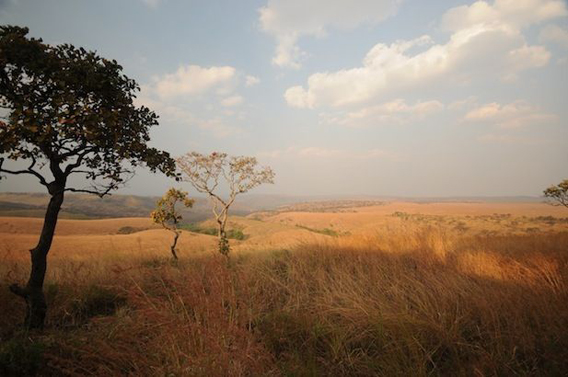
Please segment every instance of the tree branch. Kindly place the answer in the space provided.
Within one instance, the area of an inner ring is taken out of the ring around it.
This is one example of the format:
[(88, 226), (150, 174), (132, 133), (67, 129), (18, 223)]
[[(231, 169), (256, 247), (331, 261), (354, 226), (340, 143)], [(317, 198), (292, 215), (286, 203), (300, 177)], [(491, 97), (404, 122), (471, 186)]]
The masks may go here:
[(65, 170), (64, 174), (67, 176), (72, 173), (73, 169), (74, 169), (78, 167), (82, 164), (82, 162), (86, 155), (92, 152), (92, 148), (87, 148), (89, 149), (83, 149), (83, 152), (78, 155), (77, 160), (73, 163), (68, 164), (65, 168)]
[(114, 185), (109, 185), (104, 191), (100, 191), (93, 189), (92, 190), (88, 189), (83, 189), (67, 188), (63, 191), (67, 191), (77, 193), (87, 193), (96, 195), (102, 198), (107, 195), (109, 195), (112, 190), (117, 186)]
[(36, 163), (36, 159), (32, 156), (32, 162), (29, 167), (25, 170), (17, 170), (17, 171), (5, 169), (3, 168), (3, 164), (5, 160), (5, 158), (0, 158), (0, 173), (6, 173), (16, 175), (22, 174), (26, 174), (33, 175), (38, 178), (41, 184), (47, 187), (49, 185), (48, 184), (44, 177), (38, 172), (33, 169)]
[[(69, 151), (58, 155), (57, 158), (58, 159), (62, 161), (69, 157), (76, 155), (87, 148), (87, 144), (83, 143), (81, 145), (76, 148), (72, 149), (70, 149), (64, 148)], [(59, 147), (62, 148), (64, 147)]]

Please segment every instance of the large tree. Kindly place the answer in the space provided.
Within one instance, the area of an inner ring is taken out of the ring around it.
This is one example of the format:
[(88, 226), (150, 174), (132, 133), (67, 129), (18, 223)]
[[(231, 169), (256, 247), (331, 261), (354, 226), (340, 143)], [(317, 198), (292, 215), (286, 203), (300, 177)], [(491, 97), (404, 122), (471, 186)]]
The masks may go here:
[[(46, 189), (50, 196), (39, 241), (31, 251), (31, 270), (28, 282), (24, 287), (14, 284), (10, 290), (25, 299), (28, 307), (25, 323), (29, 328), (43, 327), (47, 307), (43, 289), (48, 257), (65, 191), (91, 193), (102, 197), (118, 187), (133, 174), (136, 166), (145, 165), (153, 172), (159, 170), (169, 175), (175, 174), (175, 162), (167, 153), (148, 146), (150, 127), (157, 125), (157, 115), (145, 107), (136, 107), (133, 102), (138, 85), (122, 73), (122, 67), (114, 60), (107, 60), (90, 51), (67, 44), (57, 45), (44, 44), (42, 40), (28, 37), (28, 29), (12, 26), (0, 26), (0, 106), (4, 115), (0, 121), (0, 174), (29, 175), (36, 178)], [(82, 175), (92, 185), (86, 188), (69, 186), (70, 176)], [(6, 166), (9, 160), (20, 160), (14, 168)]]
[[(197, 191), (208, 195), (212, 203), (212, 210), (218, 225), (219, 249), (221, 254), (228, 256), (230, 247), (225, 230), (230, 206), (234, 203), (237, 195), (244, 193), (264, 183), (273, 183), (274, 173), (270, 167), (258, 167), (256, 158), (244, 156), (229, 157), (226, 153), (218, 153), (214, 152), (209, 155), (205, 155), (195, 152), (191, 152), (176, 159), (178, 167), (181, 171), (184, 180), (190, 182)], [(228, 196), (224, 199), (219, 192), (224, 187), (228, 192)]]
[(564, 206), (568, 208), (568, 178), (556, 185), (551, 186), (544, 191), (544, 196), (548, 199), (550, 204), (558, 206)]

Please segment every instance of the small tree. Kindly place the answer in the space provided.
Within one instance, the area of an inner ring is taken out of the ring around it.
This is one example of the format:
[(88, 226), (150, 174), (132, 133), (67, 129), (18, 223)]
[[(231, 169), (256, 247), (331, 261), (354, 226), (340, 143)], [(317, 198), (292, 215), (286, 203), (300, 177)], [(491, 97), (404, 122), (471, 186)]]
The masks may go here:
[(563, 205), (568, 208), (568, 179), (562, 181), (562, 182), (555, 186), (554, 185), (544, 190), (544, 196), (548, 199), (550, 204), (557, 206)]
[[(153, 172), (159, 170), (169, 175), (175, 174), (175, 161), (166, 153), (147, 146), (149, 139), (149, 128), (157, 124), (157, 115), (145, 107), (134, 107), (133, 100), (138, 89), (137, 83), (122, 74), (122, 67), (115, 61), (102, 58), (95, 53), (67, 44), (54, 46), (43, 43), (41, 39), (27, 38), (28, 28), (0, 26), (0, 105), (8, 114), (0, 123), (0, 173), (34, 176), (44, 186), (51, 197), (46, 212), (38, 244), (31, 251), (31, 273), (25, 288), (13, 283), (10, 290), (25, 299), (28, 307), (25, 323), (30, 329), (43, 327), (47, 307), (43, 291), (44, 280), (47, 267), (47, 256), (51, 246), (65, 191), (95, 194), (102, 197), (120, 186), (126, 178), (132, 176), (137, 165), (144, 164)], [(91, 188), (75, 188), (68, 185), (69, 177), (80, 174), (93, 183)], [(5, 165), (6, 160), (27, 160), (27, 167), (22, 169), (8, 169)]]
[(156, 209), (151, 213), (151, 217), (154, 223), (160, 224), (164, 229), (169, 230), (174, 233), (174, 239), (171, 248), (172, 257), (177, 260), (178, 258), (175, 248), (181, 232), (178, 229), (178, 223), (182, 220), (182, 216), (176, 209), (176, 204), (180, 203), (187, 208), (193, 207), (194, 200), (187, 197), (187, 192), (182, 191), (172, 188), (170, 188), (167, 192), (157, 203)]
[[(225, 153), (218, 153), (214, 152), (207, 156), (196, 152), (190, 152), (176, 160), (178, 168), (182, 171), (183, 180), (190, 182), (197, 191), (208, 195), (212, 203), (212, 211), (218, 224), (219, 252), (228, 257), (230, 248), (225, 229), (228, 217), (229, 208), (234, 202), (237, 195), (247, 192), (253, 188), (264, 183), (273, 183), (274, 173), (270, 167), (258, 167), (256, 158), (243, 156), (230, 157)], [(217, 192), (222, 181), (226, 184), (229, 193), (227, 199), (223, 199)]]

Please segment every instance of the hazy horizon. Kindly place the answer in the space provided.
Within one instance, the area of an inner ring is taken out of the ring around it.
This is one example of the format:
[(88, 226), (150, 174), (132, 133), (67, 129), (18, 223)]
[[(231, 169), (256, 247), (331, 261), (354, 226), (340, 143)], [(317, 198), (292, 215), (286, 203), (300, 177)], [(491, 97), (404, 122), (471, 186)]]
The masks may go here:
[[(568, 177), (568, 99), (568, 4), (561, 0), (432, 1), (392, 0), (323, 1), (273, 0), (203, 2), (164, 0), (83, 1), (63, 0), (0, 0), (0, 24), (28, 26), (32, 37), (41, 37), (50, 44), (71, 43), (120, 62), (125, 74), (142, 85), (137, 101), (159, 114), (161, 124), (153, 129), (151, 145), (169, 151), (174, 157), (193, 150), (203, 153), (222, 151), (234, 155), (255, 155), (261, 164), (273, 167), (277, 184), (261, 186), (250, 194), (346, 197), (363, 196), (417, 198), (541, 196), (543, 189)], [(161, 196), (168, 187), (178, 187), (195, 194), (190, 185), (140, 170), (127, 186), (115, 193)], [(8, 175), (0, 181), (0, 192), (44, 192), (35, 178)], [(5, 167), (22, 166), (11, 162)]]

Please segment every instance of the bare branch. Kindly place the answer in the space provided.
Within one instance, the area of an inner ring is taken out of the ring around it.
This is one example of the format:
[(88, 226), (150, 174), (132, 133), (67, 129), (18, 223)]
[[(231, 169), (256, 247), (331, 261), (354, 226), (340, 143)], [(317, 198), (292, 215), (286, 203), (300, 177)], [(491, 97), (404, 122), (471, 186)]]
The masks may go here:
[(36, 159), (32, 156), (32, 162), (29, 167), (25, 170), (18, 170), (16, 171), (3, 168), (3, 164), (5, 160), (5, 158), (0, 158), (0, 173), (6, 173), (15, 175), (26, 174), (32, 175), (38, 178), (41, 184), (47, 187), (49, 185), (48, 184), (44, 177), (38, 172), (33, 169), (36, 163)]
[(113, 185), (109, 185), (104, 191), (99, 191), (95, 189), (83, 189), (67, 188), (63, 191), (67, 191), (77, 193), (87, 193), (96, 195), (102, 198), (107, 195), (110, 195), (110, 192), (117, 186)]

